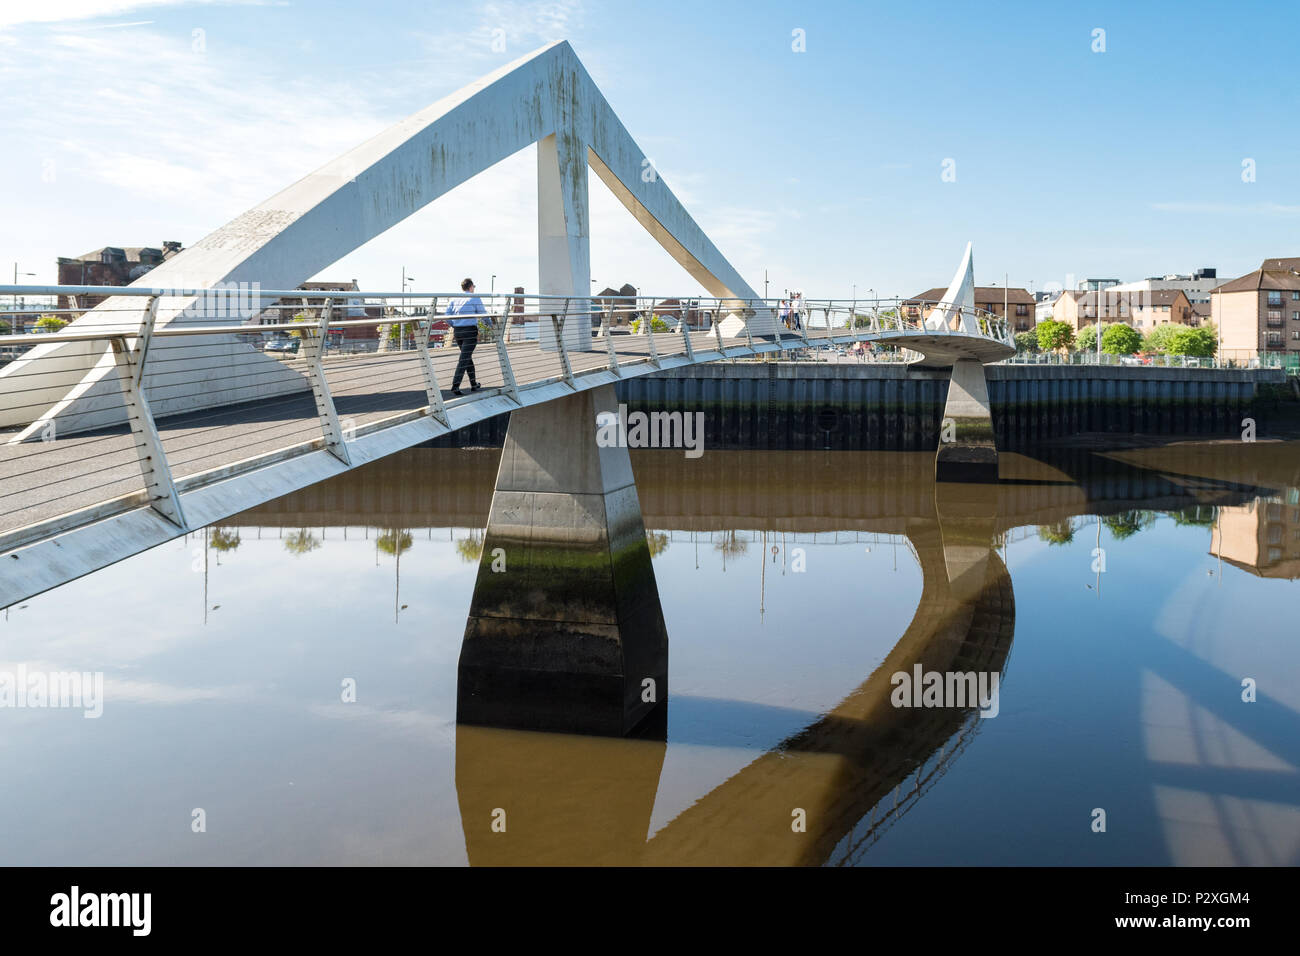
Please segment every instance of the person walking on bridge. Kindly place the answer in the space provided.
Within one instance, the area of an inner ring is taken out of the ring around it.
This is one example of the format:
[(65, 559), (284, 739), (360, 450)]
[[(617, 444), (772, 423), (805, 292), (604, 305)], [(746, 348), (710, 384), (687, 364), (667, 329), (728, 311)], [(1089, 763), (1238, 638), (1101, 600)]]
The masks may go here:
[(801, 331), (804, 307), (803, 296), (802, 291), (797, 291), (793, 294), (790, 304), (790, 310), (791, 328), (795, 331)]
[(460, 285), (465, 295), (451, 300), (445, 313), (453, 330), (454, 341), (459, 349), (459, 357), (453, 378), (451, 391), (454, 396), (464, 395), (460, 388), (463, 376), (468, 373), (471, 391), (477, 391), (482, 387), (477, 380), (475, 368), (471, 357), (478, 340), (478, 316), (487, 314), (481, 299), (474, 294), (475, 286), (471, 278), (465, 278)]

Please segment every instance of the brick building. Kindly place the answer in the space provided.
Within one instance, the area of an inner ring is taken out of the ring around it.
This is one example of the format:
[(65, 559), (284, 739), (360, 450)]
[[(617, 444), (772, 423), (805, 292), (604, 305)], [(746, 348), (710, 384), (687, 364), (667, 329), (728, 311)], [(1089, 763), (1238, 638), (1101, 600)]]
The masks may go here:
[[(1025, 288), (987, 287), (977, 286), (974, 291), (975, 307), (1001, 318), (1007, 318), (1004, 312), (1009, 313), (1010, 329), (1015, 333), (1032, 330), (1036, 323), (1036, 301), (1033, 295)], [(933, 304), (941, 300), (947, 292), (947, 287), (937, 287), (928, 290), (904, 302), (903, 307), (910, 318), (928, 318), (933, 309)]]
[[(126, 286), (182, 250), (181, 242), (165, 241), (161, 247), (103, 247), (78, 257), (57, 259), (57, 285)], [(91, 296), (80, 297), (78, 307), (91, 308), (103, 301), (107, 296)], [(71, 304), (65, 296), (59, 296), (58, 309), (70, 308)]]

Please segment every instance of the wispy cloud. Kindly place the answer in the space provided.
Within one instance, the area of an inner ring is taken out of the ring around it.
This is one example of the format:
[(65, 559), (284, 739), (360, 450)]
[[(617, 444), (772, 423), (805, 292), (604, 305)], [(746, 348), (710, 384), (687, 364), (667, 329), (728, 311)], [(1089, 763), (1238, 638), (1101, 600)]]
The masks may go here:
[[(131, 29), (36, 29), (32, 44), (8, 45), (0, 32), (0, 86), (7, 90), (0, 121), (24, 152), (0, 159), (0, 171), (12, 182), (29, 177), (32, 207), (76, 222), (74, 239), (66, 226), (49, 235), (64, 248), (40, 248), (29, 235), (14, 254), (47, 261), (101, 245), (146, 243), (172, 237), (189, 244), (445, 93), (576, 29), (584, 13), (578, 1), (488, 3), (466, 13), (456, 34), (416, 36), (425, 57), (362, 63), (347, 71), (313, 69), (224, 35), (196, 50), (188, 30), (172, 31), (134, 20)], [(365, 288), (390, 287), (403, 264), (428, 288), (443, 288), (466, 274), (498, 274), (497, 288), (537, 286), (536, 167), (532, 149), (524, 151), (471, 180), (321, 273), (357, 279)], [(680, 293), (694, 292), (698, 286), (592, 178), (593, 268), (599, 279)], [(746, 263), (761, 262), (775, 224), (770, 216), (709, 203), (716, 190), (711, 178), (686, 169), (665, 173), (665, 180), (721, 251), (745, 274)], [(85, 16), (116, 14), (143, 4), (85, 3), (76, 11)], [(492, 49), (493, 30), (504, 31), (505, 52)], [(676, 129), (646, 130), (672, 142)], [(55, 173), (48, 185), (40, 178), (46, 165)]]
[[(59, 0), (59, 2), (39, 3), (7, 3), (0, 7), (0, 29), (26, 23), (57, 23), (69, 21), (81, 21), (121, 15), (147, 8), (177, 7), (183, 5), (231, 4), (264, 6), (269, 5), (281, 5), (284, 0)], [(117, 24), (113, 26), (126, 26), (135, 24)]]
[(504, 2), (488, 2), (466, 12), (466, 22), (458, 23), (455, 29), (435, 31), (416, 31), (412, 34), (427, 54), (438, 61), (442, 77), (451, 78), (450, 69), (461, 83), (468, 82), (497, 67), (544, 45), (571, 38), (581, 28), (583, 13), (582, 0), (507, 0)]
[[(393, 122), (396, 113), (383, 113), (392, 96), (359, 87), (354, 77), (336, 80), (287, 76), (254, 57), (227, 50), (218, 55), (194, 51), (187, 40), (148, 30), (107, 34), (57, 33), (41, 46), (40, 57), (0, 56), (0, 79), (24, 109), (6, 118), (6, 126), (41, 155), (54, 159), (62, 183), (93, 181), (113, 188), (119, 195), (215, 211), (226, 219), (268, 196)], [(91, 96), (69, 96), (69, 87), (94, 92)]]

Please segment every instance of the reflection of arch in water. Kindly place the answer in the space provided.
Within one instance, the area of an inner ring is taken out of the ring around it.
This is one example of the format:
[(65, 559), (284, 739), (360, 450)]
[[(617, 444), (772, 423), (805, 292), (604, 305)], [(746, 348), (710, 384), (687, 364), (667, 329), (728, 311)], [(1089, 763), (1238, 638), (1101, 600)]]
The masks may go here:
[[(917, 612), (905, 633), (878, 668), (836, 708), (717, 787), (659, 831), (647, 844), (643, 863), (763, 865), (816, 864), (827, 862), (838, 844), (874, 812), (878, 825), (896, 816), (900, 805), (876, 810), (904, 782), (928, 766), (930, 775), (947, 766), (965, 744), (952, 738), (972, 734), (973, 708), (897, 708), (891, 703), (892, 675), (921, 664), (923, 671), (1004, 673), (1014, 631), (1014, 600), (1010, 578), (999, 556), (986, 545), (977, 557), (967, 544), (978, 531), (979, 519), (910, 520), (907, 531), (922, 565), (923, 589)], [(805, 810), (808, 832), (795, 832), (791, 826), (794, 808)]]
[[(728, 863), (789, 864), (824, 862), (854, 827), (920, 767), (947, 766), (964, 743), (934, 757), (955, 736), (970, 735), (973, 708), (895, 708), (890, 701), (893, 674), (920, 664), (925, 671), (1003, 673), (1015, 623), (1010, 577), (992, 546), (992, 515), (977, 502), (952, 500), (951, 493), (970, 494), (972, 486), (945, 486), (937, 512), (907, 521), (907, 532), (921, 565), (924, 589), (912, 623), (880, 666), (837, 707), (707, 794), (645, 842), (665, 744), (647, 740), (614, 740), (459, 726), (457, 733), (457, 785), (470, 860), (474, 864), (585, 863), (711, 864)], [(798, 806), (807, 812), (807, 833), (792, 832), (791, 811)], [(506, 810), (506, 832), (491, 832), (491, 813)]]

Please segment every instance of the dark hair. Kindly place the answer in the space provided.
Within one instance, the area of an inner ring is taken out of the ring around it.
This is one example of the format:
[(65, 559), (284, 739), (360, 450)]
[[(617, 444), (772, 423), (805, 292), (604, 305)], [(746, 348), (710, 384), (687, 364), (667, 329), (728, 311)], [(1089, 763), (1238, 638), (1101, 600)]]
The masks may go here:
[(474, 284), (471, 278), (465, 278), (461, 284), (462, 291), (468, 291)]

